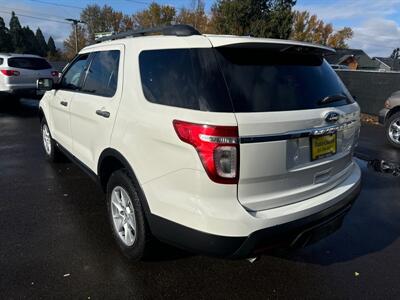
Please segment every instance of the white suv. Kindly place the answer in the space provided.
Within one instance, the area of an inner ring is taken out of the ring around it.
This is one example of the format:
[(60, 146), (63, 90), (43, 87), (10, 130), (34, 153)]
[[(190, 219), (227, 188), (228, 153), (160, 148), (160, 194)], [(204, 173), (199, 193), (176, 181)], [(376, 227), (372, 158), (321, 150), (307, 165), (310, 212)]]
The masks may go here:
[(39, 88), (48, 90), (40, 103), (40, 115), (44, 149), (48, 158), (53, 161), (61, 150), (97, 180), (106, 193), (110, 222), (116, 241), (125, 254), (132, 259), (140, 259), (151, 236), (174, 245), (200, 253), (235, 258), (251, 256), (267, 247), (278, 245), (304, 245), (338, 228), (360, 190), (361, 171), (352, 156), (358, 137), (360, 125), (360, 108), (323, 57), (331, 48), (301, 42), (233, 36), (201, 35), (190, 26), (176, 25), (160, 29), (131, 32), (103, 38), (101, 42), (83, 49), (65, 71), (59, 84), (52, 86), (52, 80), (42, 79), (38, 81)]

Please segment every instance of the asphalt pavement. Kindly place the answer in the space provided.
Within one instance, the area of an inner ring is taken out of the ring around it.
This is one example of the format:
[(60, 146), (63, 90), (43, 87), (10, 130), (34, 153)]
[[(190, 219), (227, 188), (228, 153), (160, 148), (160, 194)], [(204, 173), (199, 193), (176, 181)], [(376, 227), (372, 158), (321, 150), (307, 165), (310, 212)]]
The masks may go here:
[[(37, 115), (37, 102), (24, 100), (21, 105), (4, 104), (0, 100), (0, 299), (17, 299), (56, 298), (63, 299), (186, 298), (262, 299), (273, 298), (400, 298), (400, 242), (398, 238), (400, 234), (400, 178), (376, 172), (367, 166), (366, 162), (358, 160), (363, 172), (363, 186), (361, 194), (340, 230), (314, 245), (294, 251), (284, 251), (262, 256), (257, 262), (251, 263), (245, 260), (234, 261), (195, 255), (161, 244), (146, 261), (131, 264), (121, 255), (112, 240), (107, 218), (103, 194), (96, 184), (68, 160), (57, 164), (50, 164), (44, 160)], [(400, 162), (400, 151), (388, 147), (382, 138), (384, 130), (378, 126), (367, 126), (362, 128), (358, 152), (373, 159), (386, 159)]]

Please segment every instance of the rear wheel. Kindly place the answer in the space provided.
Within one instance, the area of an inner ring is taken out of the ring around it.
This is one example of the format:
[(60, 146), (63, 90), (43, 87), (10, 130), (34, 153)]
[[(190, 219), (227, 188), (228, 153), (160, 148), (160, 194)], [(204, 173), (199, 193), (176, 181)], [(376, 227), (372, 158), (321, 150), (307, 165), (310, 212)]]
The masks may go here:
[(143, 257), (151, 235), (147, 225), (139, 194), (134, 185), (126, 170), (118, 170), (111, 175), (107, 185), (107, 202), (109, 218), (113, 235), (119, 247), (127, 258), (133, 261), (139, 260)]
[(387, 121), (385, 126), (386, 136), (389, 143), (393, 146), (397, 148), (400, 148), (400, 112), (398, 112), (391, 116)]

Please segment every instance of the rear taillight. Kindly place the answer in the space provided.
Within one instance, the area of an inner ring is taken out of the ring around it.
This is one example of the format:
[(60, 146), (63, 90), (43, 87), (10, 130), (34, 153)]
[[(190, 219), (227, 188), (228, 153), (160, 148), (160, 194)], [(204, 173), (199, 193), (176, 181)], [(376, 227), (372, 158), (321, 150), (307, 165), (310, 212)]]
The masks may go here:
[(20, 74), (20, 72), (15, 70), (1, 70), (1, 73), (6, 76), (19, 76)]
[(60, 76), (59, 75), (59, 72), (57, 71), (52, 71), (51, 74), (51, 76), (56, 77)]
[(217, 183), (232, 184), (237, 184), (239, 176), (239, 156), (238, 127), (234, 126), (215, 126), (189, 123), (184, 121), (174, 120), (173, 123), (175, 130), (178, 136), (182, 141), (194, 146), (198, 153), (202, 163), (210, 179)]

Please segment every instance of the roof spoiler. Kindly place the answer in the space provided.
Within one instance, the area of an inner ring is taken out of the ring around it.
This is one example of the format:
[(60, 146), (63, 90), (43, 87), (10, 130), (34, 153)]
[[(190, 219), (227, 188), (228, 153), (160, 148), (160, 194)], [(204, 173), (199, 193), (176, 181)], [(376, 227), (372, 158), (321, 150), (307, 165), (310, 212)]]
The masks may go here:
[(309, 43), (305, 42), (286, 40), (261, 38), (243, 37), (231, 38), (227, 37), (223, 38), (217, 38), (219, 37), (208, 35), (209, 38), (214, 47), (240, 48), (263, 49), (268, 49), (273, 51), (286, 52), (302, 53), (307, 54), (324, 55), (328, 55), (337, 52), (332, 48), (326, 46)]

